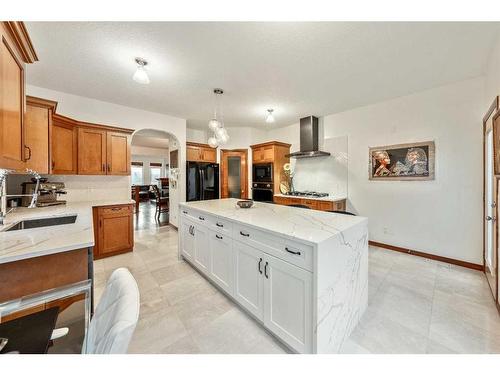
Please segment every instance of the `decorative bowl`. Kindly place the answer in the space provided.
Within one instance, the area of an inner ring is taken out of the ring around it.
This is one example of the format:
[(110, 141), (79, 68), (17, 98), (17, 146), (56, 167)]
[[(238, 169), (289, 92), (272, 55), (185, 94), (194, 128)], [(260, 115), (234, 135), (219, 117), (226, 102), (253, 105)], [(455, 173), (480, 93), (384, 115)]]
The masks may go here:
[(241, 208), (248, 208), (252, 207), (253, 203), (253, 200), (241, 200), (237, 202), (237, 205)]

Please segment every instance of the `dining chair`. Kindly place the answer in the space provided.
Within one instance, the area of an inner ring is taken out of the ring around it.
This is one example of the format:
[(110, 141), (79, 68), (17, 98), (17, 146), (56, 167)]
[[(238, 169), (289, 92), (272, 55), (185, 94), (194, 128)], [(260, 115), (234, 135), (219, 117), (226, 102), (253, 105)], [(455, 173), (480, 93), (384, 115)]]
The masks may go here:
[(152, 185), (152, 189), (155, 196), (156, 205), (155, 218), (156, 216), (159, 222), (161, 213), (168, 213), (169, 211), (169, 197), (162, 197), (159, 189), (157, 185)]

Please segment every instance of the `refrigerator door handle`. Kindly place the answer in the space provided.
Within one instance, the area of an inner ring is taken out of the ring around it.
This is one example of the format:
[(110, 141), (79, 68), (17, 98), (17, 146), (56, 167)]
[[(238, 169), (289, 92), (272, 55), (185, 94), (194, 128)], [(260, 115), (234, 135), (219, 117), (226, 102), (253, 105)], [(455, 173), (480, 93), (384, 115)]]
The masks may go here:
[(200, 167), (199, 172), (199, 182), (200, 196), (200, 200), (204, 200), (204, 186), (203, 175), (203, 171)]

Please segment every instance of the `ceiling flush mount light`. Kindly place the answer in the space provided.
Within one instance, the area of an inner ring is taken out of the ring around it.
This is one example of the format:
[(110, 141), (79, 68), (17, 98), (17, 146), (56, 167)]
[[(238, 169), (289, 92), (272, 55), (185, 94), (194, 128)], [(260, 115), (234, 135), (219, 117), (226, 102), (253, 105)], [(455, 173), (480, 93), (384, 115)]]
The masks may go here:
[(141, 58), (135, 58), (135, 61), (137, 65), (137, 68), (133, 76), (133, 80), (138, 83), (143, 84), (149, 84), (150, 80), (144, 67), (149, 63), (145, 60)]
[(265, 119), (266, 123), (274, 123), (275, 121), (275, 119), (273, 113), (274, 110), (272, 109), (268, 109), (267, 112), (266, 121)]
[(229, 136), (227, 131), (224, 125), (222, 114), (221, 103), (220, 103), (223, 90), (218, 88), (213, 90), (215, 97), (215, 104), (214, 115), (212, 119), (208, 123), (208, 127), (214, 134), (208, 139), (208, 143), (212, 148), (216, 148), (220, 145), (226, 144), (229, 140)]

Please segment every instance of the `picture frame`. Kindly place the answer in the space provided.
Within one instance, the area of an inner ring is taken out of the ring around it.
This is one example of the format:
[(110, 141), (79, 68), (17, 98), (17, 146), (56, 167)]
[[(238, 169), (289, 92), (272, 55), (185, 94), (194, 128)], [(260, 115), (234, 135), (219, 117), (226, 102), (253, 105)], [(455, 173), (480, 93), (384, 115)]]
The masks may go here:
[(394, 181), (422, 181), (435, 179), (435, 145), (434, 141), (428, 141), (424, 142), (417, 142), (374, 147), (369, 147), (369, 180)]

